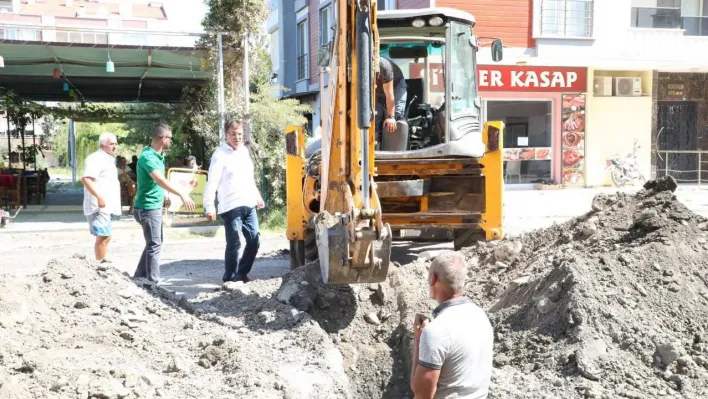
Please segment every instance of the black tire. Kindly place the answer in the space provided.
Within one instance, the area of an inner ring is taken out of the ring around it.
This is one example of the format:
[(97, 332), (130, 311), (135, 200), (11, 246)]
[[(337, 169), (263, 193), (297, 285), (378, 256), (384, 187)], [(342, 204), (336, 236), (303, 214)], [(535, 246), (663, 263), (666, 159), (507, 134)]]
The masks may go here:
[(307, 228), (304, 243), (304, 262), (309, 263), (318, 260), (318, 250), (317, 246), (315, 233), (314, 229)]
[(290, 241), (290, 269), (292, 270), (305, 264), (318, 260), (318, 250), (317, 248), (315, 232), (313, 228), (308, 228), (305, 232), (305, 240), (296, 240)]
[(483, 239), (481, 231), (470, 229), (457, 229), (453, 231), (454, 239), (454, 247), (455, 251), (459, 251), (463, 248), (469, 247), (475, 245), (479, 240)]

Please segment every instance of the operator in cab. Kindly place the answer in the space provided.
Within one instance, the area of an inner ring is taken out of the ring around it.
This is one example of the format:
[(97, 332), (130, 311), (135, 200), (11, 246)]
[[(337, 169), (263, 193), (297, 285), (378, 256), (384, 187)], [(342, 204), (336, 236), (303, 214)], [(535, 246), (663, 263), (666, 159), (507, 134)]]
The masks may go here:
[(380, 56), (376, 76), (376, 139), (377, 143), (382, 143), (382, 138), (381, 134), (382, 130), (391, 133), (395, 132), (397, 129), (396, 121), (402, 118), (404, 114), (407, 98), (407, 85), (403, 74), (400, 68), (392, 61), (386, 57)]

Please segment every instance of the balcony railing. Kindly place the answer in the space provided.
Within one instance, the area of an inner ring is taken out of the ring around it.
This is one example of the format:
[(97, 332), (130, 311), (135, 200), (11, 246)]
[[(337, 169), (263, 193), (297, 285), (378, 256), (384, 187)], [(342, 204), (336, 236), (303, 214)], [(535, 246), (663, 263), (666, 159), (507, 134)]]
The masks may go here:
[(708, 36), (708, 17), (682, 17), (682, 29), (684, 29), (684, 36)]
[(309, 78), (309, 54), (304, 54), (297, 57), (297, 80), (301, 80)]
[(681, 26), (681, 8), (655, 8), (633, 7), (631, 11), (631, 26), (637, 28), (671, 29), (679, 29)]

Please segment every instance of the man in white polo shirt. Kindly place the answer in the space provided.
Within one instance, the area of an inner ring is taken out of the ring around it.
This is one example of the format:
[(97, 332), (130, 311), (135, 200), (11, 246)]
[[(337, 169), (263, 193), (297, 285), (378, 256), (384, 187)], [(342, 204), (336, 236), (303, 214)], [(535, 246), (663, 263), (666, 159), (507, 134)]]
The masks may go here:
[[(251, 281), (248, 277), (259, 248), (259, 227), (256, 209), (262, 209), (264, 204), (254, 178), (254, 167), (248, 150), (245, 146), (243, 125), (241, 121), (231, 120), (225, 123), (225, 141), (214, 153), (211, 159), (203, 200), (207, 219), (211, 221), (215, 220), (216, 212), (214, 205), (216, 193), (218, 192), (218, 213), (224, 222), (226, 236), (225, 271), (222, 281)], [(237, 257), (241, 246), (239, 231), (243, 234), (246, 244), (241, 259)]]
[(433, 312), (434, 319), (428, 323), (427, 319), (419, 322), (418, 317), (415, 324), (415, 356), (412, 364), (411, 387), (416, 399), (445, 399), (449, 398), (468, 399), (480, 399), (487, 398), (492, 375), (493, 347), (493, 329), (487, 316), (484, 311), (464, 296), (464, 289), (467, 273), (467, 267), (463, 256), (457, 252), (447, 251), (442, 253), (433, 260), (429, 270), (429, 288), (431, 297), (435, 299), (439, 305)]
[(96, 238), (94, 249), (96, 261), (104, 261), (112, 233), (111, 215), (121, 215), (120, 186), (115, 159), (117, 144), (116, 136), (111, 133), (102, 133), (99, 138), (99, 149), (87, 157), (85, 161), (84, 172), (81, 180), (84, 186), (84, 194), (83, 209), (89, 223), (90, 231)]

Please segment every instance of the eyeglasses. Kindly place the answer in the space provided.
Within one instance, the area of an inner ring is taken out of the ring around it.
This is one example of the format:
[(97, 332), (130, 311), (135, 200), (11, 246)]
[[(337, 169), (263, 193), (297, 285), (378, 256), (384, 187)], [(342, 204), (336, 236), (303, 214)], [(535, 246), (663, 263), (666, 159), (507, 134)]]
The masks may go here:
[(160, 137), (163, 138), (164, 140), (164, 138), (172, 140), (172, 136), (164, 136)]

